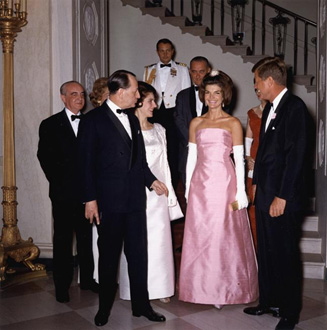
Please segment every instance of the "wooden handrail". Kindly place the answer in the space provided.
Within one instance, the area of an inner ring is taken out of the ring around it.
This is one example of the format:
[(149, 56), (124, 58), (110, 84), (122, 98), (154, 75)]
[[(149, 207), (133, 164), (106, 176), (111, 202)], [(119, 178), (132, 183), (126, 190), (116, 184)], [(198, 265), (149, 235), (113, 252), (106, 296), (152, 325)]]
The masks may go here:
[(278, 11), (289, 16), (290, 16), (315, 27), (317, 27), (317, 23), (306, 18), (293, 12), (288, 10), (273, 3), (269, 1), (263, 0), (257, 0), (257, 1)]

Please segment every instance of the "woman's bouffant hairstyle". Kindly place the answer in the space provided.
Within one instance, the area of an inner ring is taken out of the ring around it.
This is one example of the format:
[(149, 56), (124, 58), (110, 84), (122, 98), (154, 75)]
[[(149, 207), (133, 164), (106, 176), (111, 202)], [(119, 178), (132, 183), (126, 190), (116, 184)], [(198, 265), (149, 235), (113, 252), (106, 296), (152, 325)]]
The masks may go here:
[(156, 104), (158, 100), (158, 94), (153, 86), (147, 83), (142, 81), (138, 81), (138, 88), (140, 96), (141, 97), (137, 100), (136, 107), (137, 108), (139, 108), (143, 106), (143, 102), (149, 93), (151, 93), (155, 96), (154, 97)]
[(208, 85), (217, 85), (221, 88), (222, 92), (224, 106), (229, 105), (232, 99), (233, 82), (229, 76), (225, 73), (223, 71), (213, 70), (205, 76), (202, 82), (200, 89), (200, 99), (204, 104), (204, 97), (205, 87)]
[(108, 78), (106, 77), (101, 77), (94, 81), (92, 92), (89, 95), (90, 100), (93, 106), (96, 107), (100, 106), (101, 105), (101, 101), (102, 95), (103, 95), (106, 88), (108, 88)]

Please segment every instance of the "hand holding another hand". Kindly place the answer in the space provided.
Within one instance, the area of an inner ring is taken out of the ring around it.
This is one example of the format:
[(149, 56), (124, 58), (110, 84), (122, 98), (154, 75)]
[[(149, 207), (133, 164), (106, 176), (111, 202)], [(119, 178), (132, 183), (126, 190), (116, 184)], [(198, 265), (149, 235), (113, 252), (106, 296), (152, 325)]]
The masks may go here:
[(158, 180), (155, 180), (152, 184), (150, 188), (154, 190), (156, 193), (156, 194), (160, 196), (160, 195), (165, 194), (166, 197), (168, 197), (168, 190), (165, 184)]

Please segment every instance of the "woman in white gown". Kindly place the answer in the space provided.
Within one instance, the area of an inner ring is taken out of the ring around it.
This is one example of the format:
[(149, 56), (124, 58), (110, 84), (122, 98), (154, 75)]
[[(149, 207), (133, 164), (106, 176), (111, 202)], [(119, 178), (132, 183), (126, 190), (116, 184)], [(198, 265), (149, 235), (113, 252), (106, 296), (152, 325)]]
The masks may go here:
[[(175, 287), (173, 251), (171, 232), (170, 221), (183, 217), (183, 214), (179, 205), (171, 181), (171, 177), (167, 157), (165, 129), (159, 124), (152, 124), (146, 119), (153, 116), (153, 111), (157, 106), (156, 102), (157, 98), (156, 90), (150, 85), (144, 82), (139, 82), (139, 90), (140, 96), (135, 113), (139, 120), (145, 144), (147, 163), (153, 174), (161, 181), (165, 183), (169, 191), (168, 199), (165, 195), (157, 196), (154, 191), (146, 189), (147, 199), (147, 207), (146, 211), (147, 217), (148, 255), (148, 285), (149, 297), (151, 300), (158, 299), (166, 303), (170, 301), (169, 297), (173, 296)], [(128, 265), (124, 253), (122, 253), (119, 280), (120, 298), (126, 300), (130, 300), (130, 290), (128, 274)], [(97, 247), (94, 243), (94, 254), (96, 259), (97, 251)]]

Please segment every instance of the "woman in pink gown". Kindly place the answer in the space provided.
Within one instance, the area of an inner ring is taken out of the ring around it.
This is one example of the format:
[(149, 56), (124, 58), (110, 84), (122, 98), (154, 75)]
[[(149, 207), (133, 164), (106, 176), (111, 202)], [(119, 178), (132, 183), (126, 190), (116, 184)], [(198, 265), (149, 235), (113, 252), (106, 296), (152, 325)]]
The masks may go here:
[[(200, 117), (193, 119), (190, 125), (189, 154), (187, 163), (186, 196), (188, 201), (184, 233), (179, 288), (179, 299), (183, 301), (205, 304), (212, 304), (219, 308), (227, 304), (241, 304), (255, 301), (258, 297), (257, 265), (246, 208), (248, 203), (245, 191), (244, 171), (243, 131), (239, 120), (231, 116), (223, 110), (223, 105), (228, 105), (231, 100), (233, 84), (229, 76), (221, 71), (213, 71), (204, 78), (201, 88), (204, 100), (208, 107), (208, 113)], [(231, 205), (236, 200), (238, 209), (233, 211)], [(233, 151), (234, 162), (230, 158)]]

